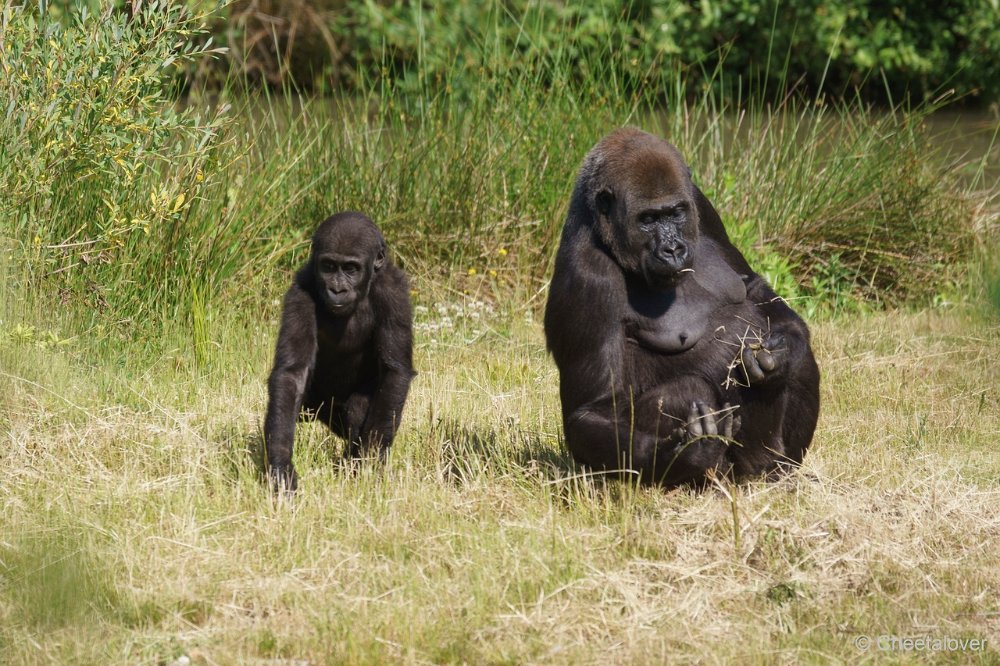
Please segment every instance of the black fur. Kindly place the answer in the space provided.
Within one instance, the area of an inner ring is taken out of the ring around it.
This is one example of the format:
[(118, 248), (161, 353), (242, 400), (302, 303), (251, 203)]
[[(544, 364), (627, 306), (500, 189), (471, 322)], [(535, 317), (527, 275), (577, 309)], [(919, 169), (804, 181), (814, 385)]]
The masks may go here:
[(301, 415), (317, 418), (348, 442), (348, 454), (355, 458), (373, 450), (383, 457), (392, 443), (414, 372), (412, 362), (412, 318), (407, 275), (388, 260), (384, 238), (371, 220), (360, 213), (346, 212), (330, 216), (314, 233), (309, 261), (300, 269), (285, 297), (273, 368), (268, 383), (269, 399), (264, 429), (269, 477), (274, 484), (293, 491), (298, 483), (292, 460), (295, 424)]
[(773, 291), (730, 242), (716, 210), (690, 179), (690, 171), (673, 145), (636, 129), (626, 127), (607, 136), (586, 156), (573, 193), (557, 256), (545, 314), (545, 338), (559, 370), (564, 429), (568, 449), (580, 463), (601, 469), (634, 471), (644, 480), (667, 484), (700, 483), (710, 471), (744, 476), (772, 472), (788, 464), (798, 464), (811, 441), (819, 411), (819, 376), (805, 323)]

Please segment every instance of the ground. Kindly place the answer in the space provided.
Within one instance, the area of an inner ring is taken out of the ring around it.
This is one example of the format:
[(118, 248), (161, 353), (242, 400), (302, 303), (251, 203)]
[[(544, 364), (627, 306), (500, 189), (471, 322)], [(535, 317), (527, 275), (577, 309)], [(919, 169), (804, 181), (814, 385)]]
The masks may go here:
[(88, 366), (62, 347), (8, 343), (0, 352), (5, 432), (0, 461), (0, 651), (12, 663), (729, 663), (834, 663), (864, 661), (1000, 662), (1000, 449), (1000, 385), (996, 378), (1000, 326), (961, 309), (861, 315), (811, 324), (822, 374), (822, 410), (816, 437), (802, 469), (777, 483), (720, 484), (701, 493), (641, 488), (586, 475), (572, 466), (561, 446), (556, 371), (544, 348), (539, 317), (523, 311), (498, 313), (482, 303), (467, 300), (418, 308), (416, 361), (419, 369), (396, 448), (386, 470), (340, 465), (340, 446), (319, 425), (300, 426), (296, 458), (303, 489), (293, 500), (273, 500), (259, 481), (260, 429), (274, 328), (266, 325), (200, 370), (171, 353), (141, 366)]

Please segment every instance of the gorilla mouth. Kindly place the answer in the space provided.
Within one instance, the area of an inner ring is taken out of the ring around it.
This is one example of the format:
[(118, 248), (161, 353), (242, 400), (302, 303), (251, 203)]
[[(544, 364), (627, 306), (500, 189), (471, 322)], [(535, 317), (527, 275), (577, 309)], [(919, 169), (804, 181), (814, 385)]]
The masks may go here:
[(643, 263), (643, 267), (646, 280), (650, 286), (662, 288), (676, 286), (685, 276), (694, 272), (690, 265), (691, 261), (680, 264), (671, 260), (667, 260), (654, 256), (649, 260)]
[(338, 310), (344, 309), (354, 301), (349, 294), (342, 295), (338, 295), (327, 289), (326, 294), (326, 298), (327, 304), (331, 309)]

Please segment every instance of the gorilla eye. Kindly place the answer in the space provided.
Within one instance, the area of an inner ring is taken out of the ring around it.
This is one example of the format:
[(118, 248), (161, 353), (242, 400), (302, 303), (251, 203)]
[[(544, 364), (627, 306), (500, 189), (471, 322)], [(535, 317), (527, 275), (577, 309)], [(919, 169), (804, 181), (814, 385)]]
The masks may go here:
[(358, 263), (349, 262), (344, 265), (344, 272), (348, 274), (355, 274), (361, 271), (361, 267)]
[(614, 194), (609, 190), (604, 189), (598, 192), (595, 198), (595, 203), (599, 213), (606, 215), (610, 212), (612, 207), (614, 204)]
[(320, 268), (325, 272), (333, 272), (336, 268), (336, 264), (332, 261), (328, 259), (325, 259), (320, 262)]

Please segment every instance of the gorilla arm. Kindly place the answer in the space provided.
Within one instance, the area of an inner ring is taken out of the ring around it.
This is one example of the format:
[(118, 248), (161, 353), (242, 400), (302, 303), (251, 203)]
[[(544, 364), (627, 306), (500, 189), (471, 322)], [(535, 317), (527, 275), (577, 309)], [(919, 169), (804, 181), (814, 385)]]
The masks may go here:
[[(622, 391), (624, 342), (624, 333), (621, 325), (625, 288), (620, 269), (602, 252), (585, 242), (562, 247), (557, 261), (565, 266), (555, 272), (550, 290), (557, 298), (550, 297), (545, 316), (545, 326), (549, 336), (549, 346), (560, 373), (560, 389), (566, 441), (574, 456), (583, 463), (597, 467), (619, 467), (623, 463), (617, 454), (627, 442), (646, 439), (645, 435), (632, 433), (627, 408), (629, 400)], [(643, 441), (639, 447), (652, 445)]]
[(717, 211), (704, 194), (695, 185), (694, 196), (699, 215), (701, 233), (714, 241), (718, 252), (729, 266), (745, 279), (747, 300), (758, 308), (761, 316), (769, 325), (768, 333), (756, 348), (744, 347), (740, 363), (747, 385), (782, 387), (789, 376), (804, 364), (815, 366), (809, 346), (810, 337), (808, 329), (803, 321), (771, 287), (763, 278), (753, 271), (743, 256), (732, 244)]
[[(746, 386), (740, 406), (745, 433), (741, 440), (748, 441), (759, 440), (762, 447), (775, 450), (787, 461), (799, 463), (811, 441), (817, 422), (820, 404), (819, 388), (820, 378), (819, 370), (810, 347), (810, 333), (805, 323), (767, 283), (749, 267), (745, 259), (729, 240), (719, 215), (707, 198), (695, 186), (695, 200), (698, 208), (702, 233), (716, 241), (727, 263), (745, 278), (748, 302), (758, 309), (767, 326), (767, 333), (758, 348), (745, 347), (738, 361), (743, 371)], [(754, 433), (756, 424), (780, 422), (780, 428), (766, 428), (767, 432)], [(768, 466), (752, 462), (739, 472), (756, 473)], [(785, 414), (795, 416), (786, 419)], [(755, 447), (744, 447), (748, 451)], [(774, 416), (777, 410), (780, 418)]]
[(376, 313), (375, 350), (378, 366), (378, 380), (367, 415), (362, 425), (359, 438), (361, 447), (377, 447), (382, 452), (387, 451), (393, 441), (414, 372), (412, 361), (412, 318), (409, 299), (409, 290), (405, 277), (401, 272), (390, 266), (385, 269), (372, 289), (371, 300)]
[(295, 427), (309, 377), (315, 362), (317, 343), (315, 303), (309, 293), (296, 283), (286, 293), (275, 356), (274, 366), (268, 381), (269, 398), (264, 427), (264, 434), (269, 476), (275, 484), (282, 484), (289, 490), (294, 490), (297, 484), (295, 472), (291, 462)]

